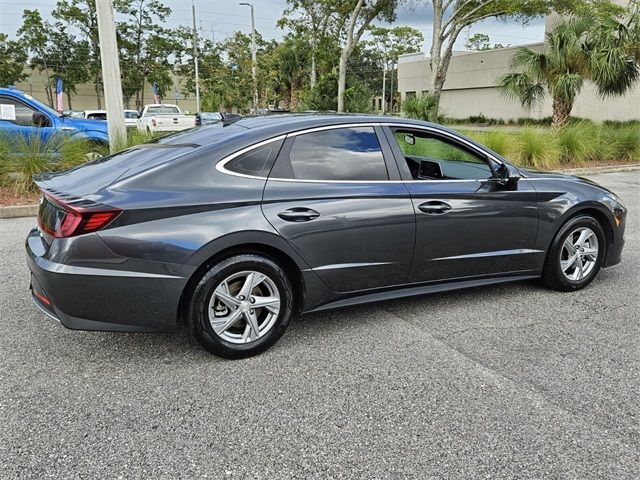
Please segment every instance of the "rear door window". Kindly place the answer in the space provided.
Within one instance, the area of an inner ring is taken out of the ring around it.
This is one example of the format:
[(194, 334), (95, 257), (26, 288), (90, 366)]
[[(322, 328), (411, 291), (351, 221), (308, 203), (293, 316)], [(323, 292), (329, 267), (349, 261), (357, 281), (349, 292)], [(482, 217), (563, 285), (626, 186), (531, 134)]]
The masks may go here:
[(331, 129), (303, 134), (295, 136), (289, 155), (293, 175), (294, 179), (325, 181), (380, 181), (389, 179), (380, 143), (373, 127), (348, 127)]

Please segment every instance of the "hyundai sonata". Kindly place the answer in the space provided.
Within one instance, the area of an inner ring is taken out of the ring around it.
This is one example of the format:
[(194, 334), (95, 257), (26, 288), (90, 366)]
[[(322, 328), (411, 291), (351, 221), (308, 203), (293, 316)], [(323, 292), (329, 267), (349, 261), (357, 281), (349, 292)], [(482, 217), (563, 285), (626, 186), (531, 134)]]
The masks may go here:
[(627, 209), (615, 194), (589, 180), (519, 168), (485, 147), (442, 126), (390, 117), (327, 115), (287, 115), (241, 119), (237, 123), (203, 126), (146, 143), (66, 172), (42, 174), (34, 179), (43, 193), (36, 227), (25, 241), (34, 302), (46, 313), (71, 329), (138, 332), (173, 331), (182, 318), (201, 346), (221, 357), (240, 358), (263, 352), (281, 337), (291, 320), (302, 313), (405, 296), (541, 277), (545, 285), (560, 291), (574, 291), (589, 285), (600, 269), (620, 262)]

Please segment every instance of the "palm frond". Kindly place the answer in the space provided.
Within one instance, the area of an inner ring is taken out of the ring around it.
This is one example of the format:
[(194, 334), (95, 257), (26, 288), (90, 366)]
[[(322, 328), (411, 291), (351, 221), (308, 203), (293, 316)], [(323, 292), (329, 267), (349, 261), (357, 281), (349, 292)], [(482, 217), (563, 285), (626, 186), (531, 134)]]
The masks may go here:
[(544, 85), (540, 82), (535, 81), (529, 74), (516, 72), (504, 75), (498, 79), (498, 88), (501, 94), (509, 99), (515, 99), (519, 100), (522, 106), (527, 109), (531, 109), (535, 105), (543, 100), (545, 95)]

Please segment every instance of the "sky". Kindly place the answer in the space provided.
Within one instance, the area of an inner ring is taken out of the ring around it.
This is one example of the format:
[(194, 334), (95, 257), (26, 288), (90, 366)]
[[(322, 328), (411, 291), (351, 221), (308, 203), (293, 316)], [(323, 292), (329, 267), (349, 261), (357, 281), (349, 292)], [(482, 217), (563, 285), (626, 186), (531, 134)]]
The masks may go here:
[[(196, 8), (198, 26), (205, 36), (221, 40), (237, 30), (250, 32), (250, 7), (238, 5), (238, 1), (226, 0), (193, 0)], [(466, 38), (477, 33), (489, 34), (491, 43), (500, 43), (504, 45), (518, 45), (542, 41), (544, 33), (544, 18), (533, 19), (525, 28), (516, 22), (504, 22), (491, 19), (472, 26), (461, 34), (455, 48), (463, 51)], [(0, 31), (13, 38), (21, 23), (22, 9), (39, 9), (44, 19), (51, 18), (50, 13), (56, 4), (56, 0), (0, 0)], [(429, 49), (431, 30), (431, 9), (427, 0), (410, 0), (406, 5), (400, 8), (393, 26), (406, 25), (419, 29), (425, 37), (425, 52)], [(253, 0), (255, 11), (257, 29), (265, 39), (281, 38), (284, 32), (275, 25), (286, 6), (286, 0)], [(173, 11), (169, 19), (168, 26), (192, 25), (191, 4), (190, 0), (163, 0)], [(377, 22), (381, 26), (390, 26), (388, 24)]]

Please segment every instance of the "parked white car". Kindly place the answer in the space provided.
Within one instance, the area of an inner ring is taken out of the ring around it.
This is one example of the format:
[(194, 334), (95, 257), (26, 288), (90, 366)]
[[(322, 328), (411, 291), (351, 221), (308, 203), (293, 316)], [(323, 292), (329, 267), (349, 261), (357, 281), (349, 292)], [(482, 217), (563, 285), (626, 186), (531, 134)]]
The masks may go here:
[(151, 104), (145, 106), (137, 122), (138, 131), (146, 133), (181, 131), (195, 126), (195, 116), (183, 114), (177, 105), (167, 104)]
[(137, 121), (139, 116), (139, 112), (136, 110), (125, 109), (124, 112), (125, 124), (126, 128), (136, 128), (137, 126)]
[(107, 114), (106, 110), (86, 110), (82, 112), (78, 118), (80, 118), (92, 120), (106, 120), (107, 118)]

